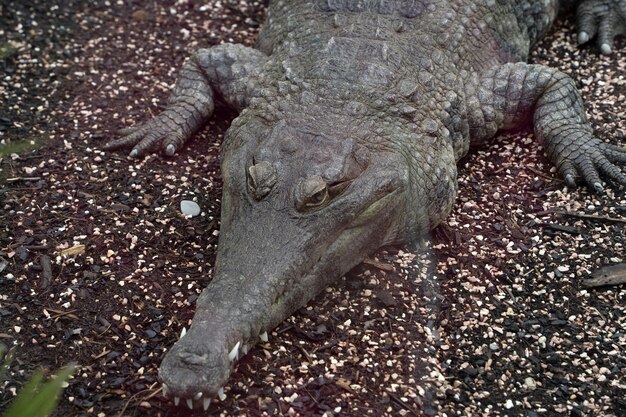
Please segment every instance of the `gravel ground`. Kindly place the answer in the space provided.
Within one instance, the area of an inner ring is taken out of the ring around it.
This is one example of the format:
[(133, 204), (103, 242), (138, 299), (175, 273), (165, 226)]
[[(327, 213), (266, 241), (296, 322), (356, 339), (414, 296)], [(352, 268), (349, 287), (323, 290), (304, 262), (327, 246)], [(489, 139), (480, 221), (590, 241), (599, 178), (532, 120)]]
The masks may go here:
[[(196, 48), (229, 41), (252, 45), (264, 12), (263, 1), (165, 1), (155, 5), (137, 1), (32, 0), (0, 2), (0, 57), (0, 290), (0, 344), (17, 347), (17, 356), (4, 383), (0, 383), (0, 410), (6, 408), (17, 389), (38, 366), (52, 371), (73, 360), (80, 366), (60, 402), (58, 416), (193, 415), (163, 399), (156, 376), (160, 359), (192, 317), (194, 300), (210, 278), (218, 235), (221, 185), (218, 159), (219, 143), (233, 115), (221, 111), (178, 157), (130, 160), (121, 153), (104, 153), (98, 149), (118, 129), (159, 112), (183, 59)], [(508, 135), (462, 160), (458, 203), (447, 223), (436, 229), (432, 241), (416, 254), (405, 248), (388, 248), (375, 255), (272, 332), (269, 342), (257, 346), (239, 364), (226, 390), (227, 400), (212, 404), (211, 415), (464, 416), (626, 416), (626, 290), (623, 286), (586, 290), (580, 284), (601, 266), (625, 262), (626, 198), (622, 189), (595, 196), (584, 189), (568, 191), (558, 179), (531, 135)], [(598, 135), (614, 143), (624, 143), (626, 129), (624, 40), (618, 41), (619, 50), (608, 57), (598, 55), (593, 47), (576, 48), (570, 22), (562, 22), (534, 54), (533, 61), (560, 68), (575, 78), (587, 102), (588, 112)], [(196, 200), (204, 210), (200, 216), (189, 220), (178, 212), (181, 199)], [(42, 149), (16, 155), (5, 150), (29, 142), (45, 144)]]

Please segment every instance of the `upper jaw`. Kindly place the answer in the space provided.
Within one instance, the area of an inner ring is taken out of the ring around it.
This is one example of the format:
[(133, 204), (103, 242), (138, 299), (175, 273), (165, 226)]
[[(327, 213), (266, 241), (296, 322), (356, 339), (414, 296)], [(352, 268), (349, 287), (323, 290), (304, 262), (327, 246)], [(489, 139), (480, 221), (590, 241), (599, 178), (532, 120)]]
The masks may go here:
[(192, 408), (199, 408), (205, 405), (209, 406), (211, 401), (217, 397), (223, 395), (223, 386), (231, 373), (231, 367), (228, 361), (227, 353), (208, 348), (211, 344), (206, 338), (202, 338), (202, 332), (191, 329), (183, 334), (179, 340), (167, 353), (159, 369), (159, 377), (163, 384), (163, 395), (173, 400), (178, 404), (181, 400)]

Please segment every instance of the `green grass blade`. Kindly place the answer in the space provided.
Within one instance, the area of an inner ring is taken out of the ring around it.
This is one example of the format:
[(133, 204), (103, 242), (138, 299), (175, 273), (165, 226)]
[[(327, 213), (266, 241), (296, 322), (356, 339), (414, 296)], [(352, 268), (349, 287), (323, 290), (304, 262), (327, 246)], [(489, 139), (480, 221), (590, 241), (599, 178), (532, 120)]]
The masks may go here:
[(60, 370), (58, 374), (47, 382), (42, 384), (43, 375), (41, 371), (36, 372), (28, 383), (22, 389), (3, 417), (46, 417), (55, 409), (61, 394), (63, 388), (63, 384), (73, 372), (75, 368), (73, 364)]
[(5, 357), (5, 351), (4, 347), (0, 344), (0, 359), (2, 362), (0, 365), (0, 383), (5, 380), (6, 373), (9, 368), (14, 356), (14, 349), (9, 349)]
[(24, 385), (4, 416), (5, 417), (13, 417), (28, 416), (23, 411), (27, 409), (32, 399), (36, 394), (39, 386), (43, 378), (43, 372), (39, 370), (34, 373), (29, 381)]

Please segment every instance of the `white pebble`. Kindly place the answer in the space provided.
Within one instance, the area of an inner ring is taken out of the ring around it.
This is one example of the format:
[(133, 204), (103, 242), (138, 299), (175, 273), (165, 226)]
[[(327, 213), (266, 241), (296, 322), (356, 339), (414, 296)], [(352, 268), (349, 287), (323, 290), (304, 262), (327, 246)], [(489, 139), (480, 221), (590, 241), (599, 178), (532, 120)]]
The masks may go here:
[(184, 215), (193, 217), (199, 215), (201, 211), (201, 209), (199, 205), (193, 201), (189, 200), (182, 200), (180, 204), (180, 209), (181, 211)]
[(527, 377), (524, 381), (524, 387), (528, 390), (534, 390), (537, 388), (537, 384), (535, 380), (531, 377)]

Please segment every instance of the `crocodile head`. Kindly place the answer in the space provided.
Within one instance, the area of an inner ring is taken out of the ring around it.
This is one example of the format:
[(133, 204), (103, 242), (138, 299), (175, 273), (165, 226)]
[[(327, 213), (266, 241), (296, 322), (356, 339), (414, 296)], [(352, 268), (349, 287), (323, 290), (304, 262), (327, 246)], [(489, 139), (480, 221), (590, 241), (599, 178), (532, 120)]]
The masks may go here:
[(312, 121), (310, 126), (302, 125), (295, 127), (283, 121), (269, 127), (259, 119), (242, 121), (240, 116), (229, 129), (222, 154), (222, 169), (224, 181), (220, 237), (213, 279), (198, 299), (191, 327), (166, 355), (159, 371), (166, 395), (178, 402), (182, 399), (191, 407), (207, 407), (215, 396), (223, 397), (223, 389), (235, 362), (260, 340), (265, 340), (270, 330), (382, 245), (395, 242), (404, 226), (404, 187), (406, 175), (396, 154), (388, 150), (362, 145), (363, 141), (351, 139), (347, 134), (338, 137), (334, 125), (327, 135)]

